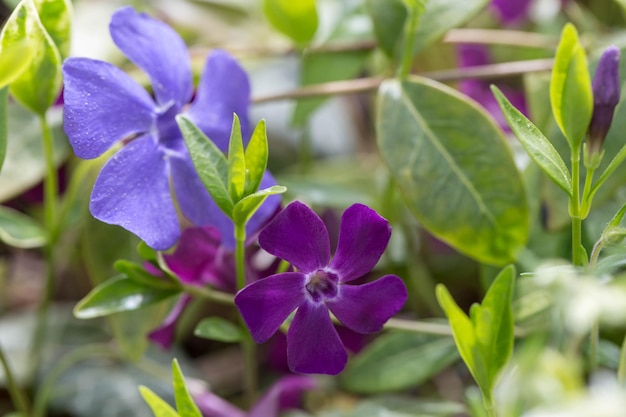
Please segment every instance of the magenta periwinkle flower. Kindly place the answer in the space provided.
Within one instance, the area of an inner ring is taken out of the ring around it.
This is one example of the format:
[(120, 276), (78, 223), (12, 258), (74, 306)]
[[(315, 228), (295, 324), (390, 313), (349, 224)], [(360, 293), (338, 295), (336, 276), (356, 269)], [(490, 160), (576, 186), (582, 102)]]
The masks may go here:
[[(85, 58), (68, 58), (63, 65), (64, 86), (64, 128), (76, 155), (85, 159), (97, 158), (117, 143), (123, 145), (105, 165), (97, 179), (91, 196), (90, 209), (94, 216), (104, 222), (119, 225), (134, 233), (154, 249), (163, 250), (172, 246), (181, 235), (175, 203), (170, 190), (171, 184), (181, 213), (195, 225), (216, 225), (227, 239), (232, 239), (232, 226), (210, 197), (196, 173), (175, 120), (176, 115), (184, 113), (223, 151), (227, 151), (234, 112), (240, 117), (244, 139), (250, 136), (248, 114), (250, 90), (247, 75), (235, 60), (225, 52), (216, 50), (209, 55), (194, 98), (190, 58), (185, 44), (178, 34), (169, 26), (129, 7), (118, 10), (112, 17), (109, 30), (114, 42), (128, 58), (145, 72), (151, 80), (154, 97), (122, 70), (106, 62)], [(250, 222), (257, 225), (275, 211), (280, 200), (270, 198)]]
[(592, 154), (601, 152), (604, 141), (611, 125), (615, 109), (620, 99), (620, 89), (621, 85), (619, 72), (620, 50), (615, 46), (610, 46), (603, 53), (601, 57), (593, 79), (592, 86), (594, 104), (592, 117), (588, 131), (588, 138), (589, 150)]
[(347, 361), (347, 353), (332, 323), (329, 311), (344, 325), (354, 331), (364, 334), (378, 332), (385, 322), (400, 310), (407, 298), (407, 290), (402, 280), (394, 275), (387, 275), (372, 282), (353, 286), (351, 282), (367, 274), (377, 263), (386, 248), (391, 235), (391, 228), (387, 221), (367, 206), (356, 204), (348, 208), (342, 216), (337, 249), (331, 260), (329, 236), (323, 221), (305, 204), (295, 201), (279, 213), (259, 235), (259, 245), (268, 252), (291, 263), (297, 271), (273, 275), (250, 284), (237, 293), (235, 302), (255, 341), (261, 344), (269, 339), (295, 309), (296, 312), (287, 334), (288, 365), (293, 372), (337, 374), (343, 370)]

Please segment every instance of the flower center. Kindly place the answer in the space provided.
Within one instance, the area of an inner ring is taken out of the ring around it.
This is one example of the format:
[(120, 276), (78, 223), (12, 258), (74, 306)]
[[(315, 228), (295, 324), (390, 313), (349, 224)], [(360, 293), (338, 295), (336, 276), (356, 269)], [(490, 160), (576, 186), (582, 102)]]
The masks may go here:
[(180, 110), (175, 103), (172, 103), (164, 108), (158, 113), (156, 124), (158, 135), (158, 140), (159, 144), (168, 149), (173, 150), (178, 150), (179, 147), (183, 145), (181, 138), (181, 134), (175, 119)]
[(308, 275), (308, 281), (305, 288), (315, 302), (319, 302), (325, 299), (336, 297), (338, 290), (337, 286), (338, 284), (338, 277), (334, 274), (330, 272), (322, 270), (317, 271)]

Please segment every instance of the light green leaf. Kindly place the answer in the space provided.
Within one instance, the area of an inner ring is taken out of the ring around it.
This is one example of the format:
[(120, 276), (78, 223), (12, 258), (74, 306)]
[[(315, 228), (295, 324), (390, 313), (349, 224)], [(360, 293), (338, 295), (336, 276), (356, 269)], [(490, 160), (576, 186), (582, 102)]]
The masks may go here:
[(35, 29), (35, 20), (32, 15), (34, 9), (28, 6), (28, 1), (22, 1), (14, 10), (5, 24), (0, 35), (0, 87), (6, 86), (12, 82), (20, 76), (30, 64), (40, 47), (37, 37), (38, 33)]
[(146, 287), (164, 290), (181, 290), (182, 288), (180, 282), (166, 274), (163, 274), (163, 277), (158, 277), (151, 274), (141, 265), (125, 260), (117, 260), (114, 265), (115, 270), (123, 274), (136, 283)]
[(271, 195), (281, 194), (285, 192), (288, 188), (278, 185), (277, 185), (261, 190), (247, 196), (241, 200), (234, 206), (232, 218), (235, 224), (245, 224), (261, 205), (265, 200), (265, 199)]
[(307, 44), (314, 36), (318, 26), (318, 17), (316, 7), (315, 0), (300, 0), (296, 1), (290, 0), (264, 0), (263, 4), (264, 8), (264, 12), (269, 21), (277, 30), (286, 35), (299, 44)]
[(188, 390), (180, 367), (177, 360), (175, 358), (172, 363), (173, 382), (175, 399), (177, 410), (181, 417), (203, 417), (190, 394)]
[(194, 335), (202, 338), (224, 342), (229, 343), (235, 343), (241, 340), (242, 336), (240, 328), (235, 325), (231, 322), (219, 317), (210, 317), (202, 320), (196, 327), (194, 331)]
[(561, 188), (571, 197), (572, 191), (571, 176), (567, 167), (558, 152), (550, 142), (537, 127), (518, 110), (513, 106), (497, 87), (492, 86), (492, 91), (496, 98), (502, 111), (506, 118), (511, 129), (529, 155), (548, 176)]
[(27, 0), (23, 3), (26, 7), (25, 12), (32, 23), (29, 40), (37, 45), (35, 55), (30, 63), (10, 85), (11, 94), (26, 107), (39, 115), (43, 115), (50, 106), (54, 103), (60, 92), (62, 80), (61, 71), (62, 58), (54, 42), (43, 26), (38, 16), (37, 11), (32, 1)]
[(77, 318), (84, 319), (99, 317), (121, 312), (135, 310), (163, 301), (180, 293), (180, 290), (166, 290), (147, 287), (135, 281), (124, 275), (119, 275), (104, 282), (93, 289), (81, 300), (77, 304), (74, 309), (74, 314)]
[(227, 181), (229, 193), (233, 202), (238, 202), (243, 196), (246, 180), (246, 161), (244, 152), (242, 136), (240, 122), (238, 117), (235, 113), (234, 115), (229, 144), (228, 159), (228, 177)]
[(69, 0), (34, 0), (41, 21), (44, 27), (56, 46), (60, 54), (62, 60), (69, 57), (71, 36), (72, 12), (72, 6)]
[(410, 81), (387, 80), (380, 86), (377, 116), (377, 140), (382, 157), (389, 168), (408, 206), (426, 229), (458, 250), (484, 263), (503, 264), (512, 261), (526, 243), (529, 227), (527, 201), (521, 178), (502, 132), (482, 108), (456, 91), (432, 80), (413, 76)]
[(33, 248), (42, 247), (47, 242), (47, 234), (44, 228), (32, 218), (22, 213), (4, 206), (0, 206), (0, 240), (11, 246), (19, 248)]
[(193, 122), (183, 115), (178, 115), (176, 119), (183, 136), (193, 163), (201, 180), (205, 187), (220, 209), (230, 217), (232, 216), (233, 206), (233, 202), (229, 193), (227, 183), (229, 172), (229, 167), (227, 159), (217, 146), (208, 138), (204, 134)]
[(563, 29), (560, 42), (557, 50), (550, 83), (550, 99), (554, 116), (559, 127), (567, 139), (572, 149), (579, 148), (581, 143), (585, 136), (591, 119), (593, 108), (593, 99), (591, 83), (585, 51), (579, 41), (577, 32), (574, 26), (568, 23)]
[(182, 417), (166, 402), (150, 389), (144, 386), (140, 386), (139, 390), (143, 398), (149, 406), (156, 417)]
[(5, 87), (0, 89), (0, 174), (2, 171), (2, 166), (3, 166), (7, 151), (8, 135), (8, 89), (9, 88)]
[(246, 148), (245, 155), (246, 177), (246, 184), (244, 192), (245, 196), (255, 193), (258, 189), (264, 176), (267, 165), (268, 157), (268, 144), (265, 120), (260, 120), (256, 127)]
[(449, 337), (434, 336), (404, 332), (391, 332), (379, 337), (349, 362), (347, 367), (341, 375), (341, 384), (347, 390), (361, 394), (371, 394), (389, 391), (397, 391), (415, 387), (429, 379), (458, 359), (458, 354), (453, 339)]

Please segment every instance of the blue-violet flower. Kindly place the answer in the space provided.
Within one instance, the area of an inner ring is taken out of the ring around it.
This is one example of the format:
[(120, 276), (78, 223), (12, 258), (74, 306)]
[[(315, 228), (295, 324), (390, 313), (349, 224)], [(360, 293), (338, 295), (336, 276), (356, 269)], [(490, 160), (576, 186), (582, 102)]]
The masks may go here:
[[(128, 6), (113, 14), (109, 29), (114, 42), (130, 60), (147, 73), (151, 81), (154, 97), (122, 70), (106, 62), (85, 58), (68, 58), (63, 65), (64, 87), (64, 127), (76, 155), (85, 159), (97, 158), (118, 142), (124, 145), (105, 165), (95, 183), (90, 202), (91, 213), (102, 222), (119, 225), (134, 233), (155, 249), (163, 250), (172, 246), (180, 236), (180, 228), (174, 201), (170, 189), (170, 179), (181, 213), (195, 225), (215, 225), (226, 239), (232, 239), (232, 225), (212, 200), (196, 173), (175, 120), (176, 115), (184, 112), (223, 151), (227, 150), (234, 112), (240, 117), (244, 139), (250, 136), (248, 113), (250, 90), (247, 75), (234, 59), (221, 50), (213, 51), (208, 58), (193, 101), (189, 104), (193, 94), (191, 64), (185, 43), (171, 27)], [(253, 227), (257, 227), (277, 207), (279, 199), (267, 201), (251, 221)], [(265, 183), (273, 183), (273, 179), (266, 174)]]
[(345, 326), (359, 333), (373, 333), (380, 330), (385, 322), (400, 310), (407, 298), (407, 290), (402, 280), (394, 275), (387, 275), (377, 280), (361, 285), (349, 285), (350, 282), (366, 274), (376, 265), (387, 245), (391, 235), (391, 228), (387, 221), (367, 206), (356, 204), (347, 209), (342, 217), (337, 248), (334, 257), (330, 260), (330, 245), (328, 232), (322, 220), (305, 204), (295, 201), (279, 213), (259, 235), (259, 245), (268, 252), (291, 263), (298, 271), (278, 274), (256, 281), (239, 291), (235, 298), (235, 302), (255, 341), (261, 344), (269, 339), (293, 311), (297, 310), (287, 334), (289, 368), (294, 372), (336, 374), (342, 371), (347, 361), (347, 353), (332, 323), (328, 309)]

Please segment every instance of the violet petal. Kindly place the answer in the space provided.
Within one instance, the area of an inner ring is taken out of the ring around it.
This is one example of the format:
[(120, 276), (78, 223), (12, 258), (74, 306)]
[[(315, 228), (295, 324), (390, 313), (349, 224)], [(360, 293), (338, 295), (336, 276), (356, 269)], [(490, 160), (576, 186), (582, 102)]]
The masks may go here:
[(323, 222), (309, 207), (298, 201), (294, 201), (276, 216), (271, 223), (262, 230), (259, 236), (259, 243), (261, 247), (271, 254), (289, 262), (304, 273), (314, 272), (327, 266), (330, 256), (330, 249), (328, 233)]
[(317, 385), (315, 380), (311, 377), (299, 375), (290, 375), (282, 378), (275, 383), (259, 400), (249, 413), (249, 417), (277, 417), (281, 410), (295, 407), (293, 399), (299, 397), (303, 391), (314, 389)]
[(132, 135), (148, 132), (155, 121), (156, 115), (156, 106), (149, 94), (137, 83), (120, 69), (108, 63), (86, 58), (68, 58), (63, 65), (64, 91), (64, 129), (76, 155), (81, 158), (88, 159), (97, 157), (106, 151), (115, 143)]
[(205, 391), (198, 394), (192, 393), (193, 398), (198, 408), (204, 417), (246, 417), (247, 413), (239, 409), (233, 405), (210, 391)]
[(305, 299), (305, 275), (298, 272), (288, 272), (268, 277), (251, 283), (237, 293), (234, 300), (255, 341), (262, 344), (271, 337), (286, 319)]
[(407, 290), (403, 281), (395, 275), (387, 275), (372, 282), (361, 285), (340, 285), (338, 296), (325, 302), (327, 306), (340, 322), (352, 330), (361, 333), (373, 333), (381, 330), (384, 323), (401, 309), (407, 298)]
[(250, 87), (247, 75), (234, 58), (224, 51), (214, 49), (208, 57), (200, 80), (196, 96), (188, 111), (189, 116), (196, 124), (223, 152), (227, 152), (234, 113), (236, 113), (240, 120), (244, 142), (248, 139), (251, 133), (248, 112), (250, 101)]
[(115, 43), (129, 59), (149, 75), (157, 101), (161, 106), (176, 103), (179, 109), (191, 99), (192, 91), (192, 80), (191, 65), (186, 45), (181, 38), (170, 26), (143, 13), (138, 13), (131, 7), (123, 7), (113, 14), (109, 28), (111, 36)]
[(176, 326), (177, 323), (184, 310), (193, 298), (187, 294), (183, 294), (174, 306), (160, 326), (150, 332), (148, 336), (150, 340), (164, 349), (169, 349), (173, 343), (175, 338)]
[(176, 212), (170, 192), (166, 162), (163, 154), (152, 138), (146, 136), (132, 141), (115, 154), (105, 165), (97, 178), (91, 195), (90, 210), (94, 217), (106, 223), (119, 225), (137, 235), (155, 250), (166, 250), (174, 244), (180, 235), (179, 225)]
[(303, 373), (315, 373), (336, 375), (343, 370), (347, 362), (348, 355), (333, 325), (326, 306), (322, 303), (306, 302), (299, 307), (287, 334), (288, 352), (288, 361), (290, 369), (294, 372)]
[(391, 235), (391, 228), (386, 220), (371, 208), (361, 204), (354, 204), (345, 211), (342, 218), (337, 250), (329, 266), (338, 273), (341, 282), (351, 281), (362, 276), (371, 270), (376, 264), (385, 250)]

